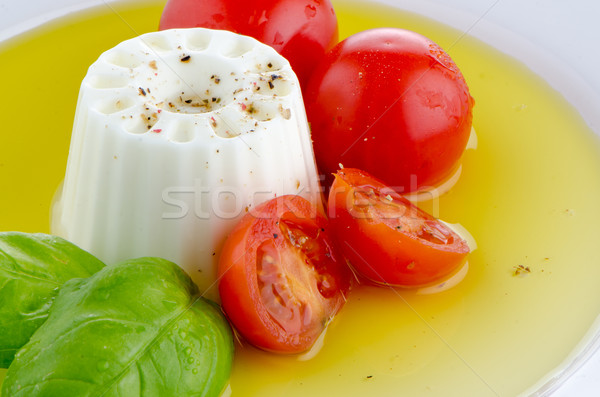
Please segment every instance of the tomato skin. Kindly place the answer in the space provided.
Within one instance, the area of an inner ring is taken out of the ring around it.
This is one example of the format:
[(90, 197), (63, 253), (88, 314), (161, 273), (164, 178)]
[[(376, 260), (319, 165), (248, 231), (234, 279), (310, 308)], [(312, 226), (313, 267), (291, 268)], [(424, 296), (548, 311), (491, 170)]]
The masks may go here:
[(311, 76), (305, 95), (308, 117), (311, 124), (315, 152), (320, 172), (329, 175), (339, 168), (338, 164), (364, 170), (386, 181), (398, 191), (409, 192), (437, 185), (450, 176), (457, 167), (470, 135), (473, 101), (464, 78), (455, 63), (437, 44), (414, 32), (391, 28), (379, 28), (361, 32), (347, 38), (326, 54)]
[(219, 262), (219, 289), (223, 309), (234, 326), (245, 339), (255, 346), (265, 350), (281, 353), (299, 353), (310, 348), (322, 332), (329, 321), (343, 306), (350, 283), (350, 270), (336, 253), (328, 233), (328, 224), (325, 216), (306, 200), (298, 196), (282, 196), (262, 204), (242, 218), (225, 243)]
[(250, 1), (228, 0), (168, 0), (160, 20), (159, 29), (199, 27), (226, 30), (253, 37), (262, 42), (275, 48), (278, 52), (289, 60), (302, 85), (304, 86), (316, 64), (324, 54), (338, 42), (338, 29), (337, 18), (330, 0), (254, 0)]
[(441, 280), (455, 272), (463, 262), (469, 251), (468, 243), (442, 223), (418, 208), (382, 182), (365, 172), (355, 169), (344, 168), (335, 174), (335, 180), (329, 194), (329, 213), (330, 225), (340, 250), (357, 272), (371, 281), (395, 286), (410, 287), (424, 286)]

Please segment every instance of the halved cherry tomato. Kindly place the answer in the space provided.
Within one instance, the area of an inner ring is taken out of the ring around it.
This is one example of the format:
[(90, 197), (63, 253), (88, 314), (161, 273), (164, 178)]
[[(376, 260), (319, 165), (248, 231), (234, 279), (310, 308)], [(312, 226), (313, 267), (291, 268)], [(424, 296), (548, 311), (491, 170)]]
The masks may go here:
[(168, 0), (160, 20), (160, 29), (199, 27), (227, 30), (250, 36), (272, 47), (289, 60), (303, 87), (317, 62), (324, 56), (325, 52), (338, 42), (338, 29), (337, 18), (330, 0)]
[(464, 78), (454, 61), (435, 43), (420, 34), (405, 30), (389, 28), (378, 28), (357, 33), (345, 39), (326, 54), (311, 76), (305, 95), (307, 115), (311, 125), (315, 153), (320, 172), (328, 176), (336, 172), (340, 163), (347, 167), (362, 169), (384, 180), (398, 191), (405, 193), (436, 186), (452, 175), (457, 168), (471, 131), (473, 101)]
[(345, 262), (335, 254), (328, 232), (327, 219), (305, 199), (298, 196), (281, 196), (260, 205), (242, 219), (227, 239), (219, 263), (219, 289), (223, 309), (239, 333), (252, 344), (262, 349), (284, 353), (296, 353), (304, 351), (312, 346), (330, 320), (344, 304), (349, 287), (350, 271)]
[(358, 273), (375, 282), (398, 286), (412, 287), (426, 285), (445, 278), (457, 270), (469, 252), (469, 247), (465, 241), (443, 223), (421, 210), (382, 182), (365, 172), (355, 169), (344, 168), (338, 171), (329, 195), (329, 216), (331, 228), (340, 250)]

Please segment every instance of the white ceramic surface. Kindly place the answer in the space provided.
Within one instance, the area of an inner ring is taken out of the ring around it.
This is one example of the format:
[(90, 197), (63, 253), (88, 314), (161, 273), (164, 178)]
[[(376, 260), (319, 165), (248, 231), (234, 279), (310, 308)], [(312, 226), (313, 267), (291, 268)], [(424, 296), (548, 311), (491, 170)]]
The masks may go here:
[[(577, 108), (594, 131), (600, 135), (600, 75), (597, 70), (600, 63), (600, 53), (597, 49), (597, 41), (600, 36), (600, 24), (597, 19), (600, 14), (600, 2), (593, 0), (480, 0), (377, 0), (381, 2), (425, 15), (460, 29), (466, 33), (477, 37), (521, 60), (558, 90)], [(563, 367), (557, 369), (556, 376), (563, 375), (556, 381), (550, 379), (542, 380), (529, 391), (526, 395), (561, 397), (592, 397), (600, 394), (600, 355), (597, 348), (600, 344), (598, 337), (599, 324), (582, 342), (583, 349), (575, 349), (574, 354), (566, 359)], [(108, 3), (115, 0), (29, 0), (25, 2), (14, 0), (0, 0), (0, 41), (5, 39), (49, 20), (95, 4)]]

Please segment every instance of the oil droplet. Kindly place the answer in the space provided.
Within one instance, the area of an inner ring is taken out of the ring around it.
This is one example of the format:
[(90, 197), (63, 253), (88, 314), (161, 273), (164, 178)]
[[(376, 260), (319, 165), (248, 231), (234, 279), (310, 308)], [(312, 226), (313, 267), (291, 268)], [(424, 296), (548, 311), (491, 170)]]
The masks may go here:
[(106, 371), (109, 367), (110, 366), (108, 361), (104, 360), (102, 360), (97, 363), (97, 369), (100, 371)]
[(107, 300), (110, 296), (110, 290), (106, 289), (105, 289), (98, 291), (96, 296), (98, 300)]

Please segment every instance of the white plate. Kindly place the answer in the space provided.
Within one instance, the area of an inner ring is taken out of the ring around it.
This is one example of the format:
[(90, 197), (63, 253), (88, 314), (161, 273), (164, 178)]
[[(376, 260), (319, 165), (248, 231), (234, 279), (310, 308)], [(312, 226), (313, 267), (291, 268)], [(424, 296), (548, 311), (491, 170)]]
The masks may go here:
[[(560, 92), (576, 107), (593, 130), (600, 136), (600, 74), (597, 69), (600, 64), (600, 52), (597, 48), (597, 40), (600, 36), (600, 25), (597, 20), (600, 13), (600, 2), (591, 0), (574, 0), (569, 2), (558, 0), (535, 1), (531, 0), (377, 0), (383, 3), (422, 14), (452, 26), (478, 38), (521, 60)], [(596, 396), (600, 387), (600, 337), (600, 325), (598, 320), (581, 344), (556, 372), (557, 378), (543, 381), (531, 388), (525, 395), (561, 397), (573, 396), (586, 397)], [(0, 0), (0, 41), (21, 33), (55, 18), (95, 5), (116, 0), (30, 0), (26, 2), (18, 2), (14, 0)]]

